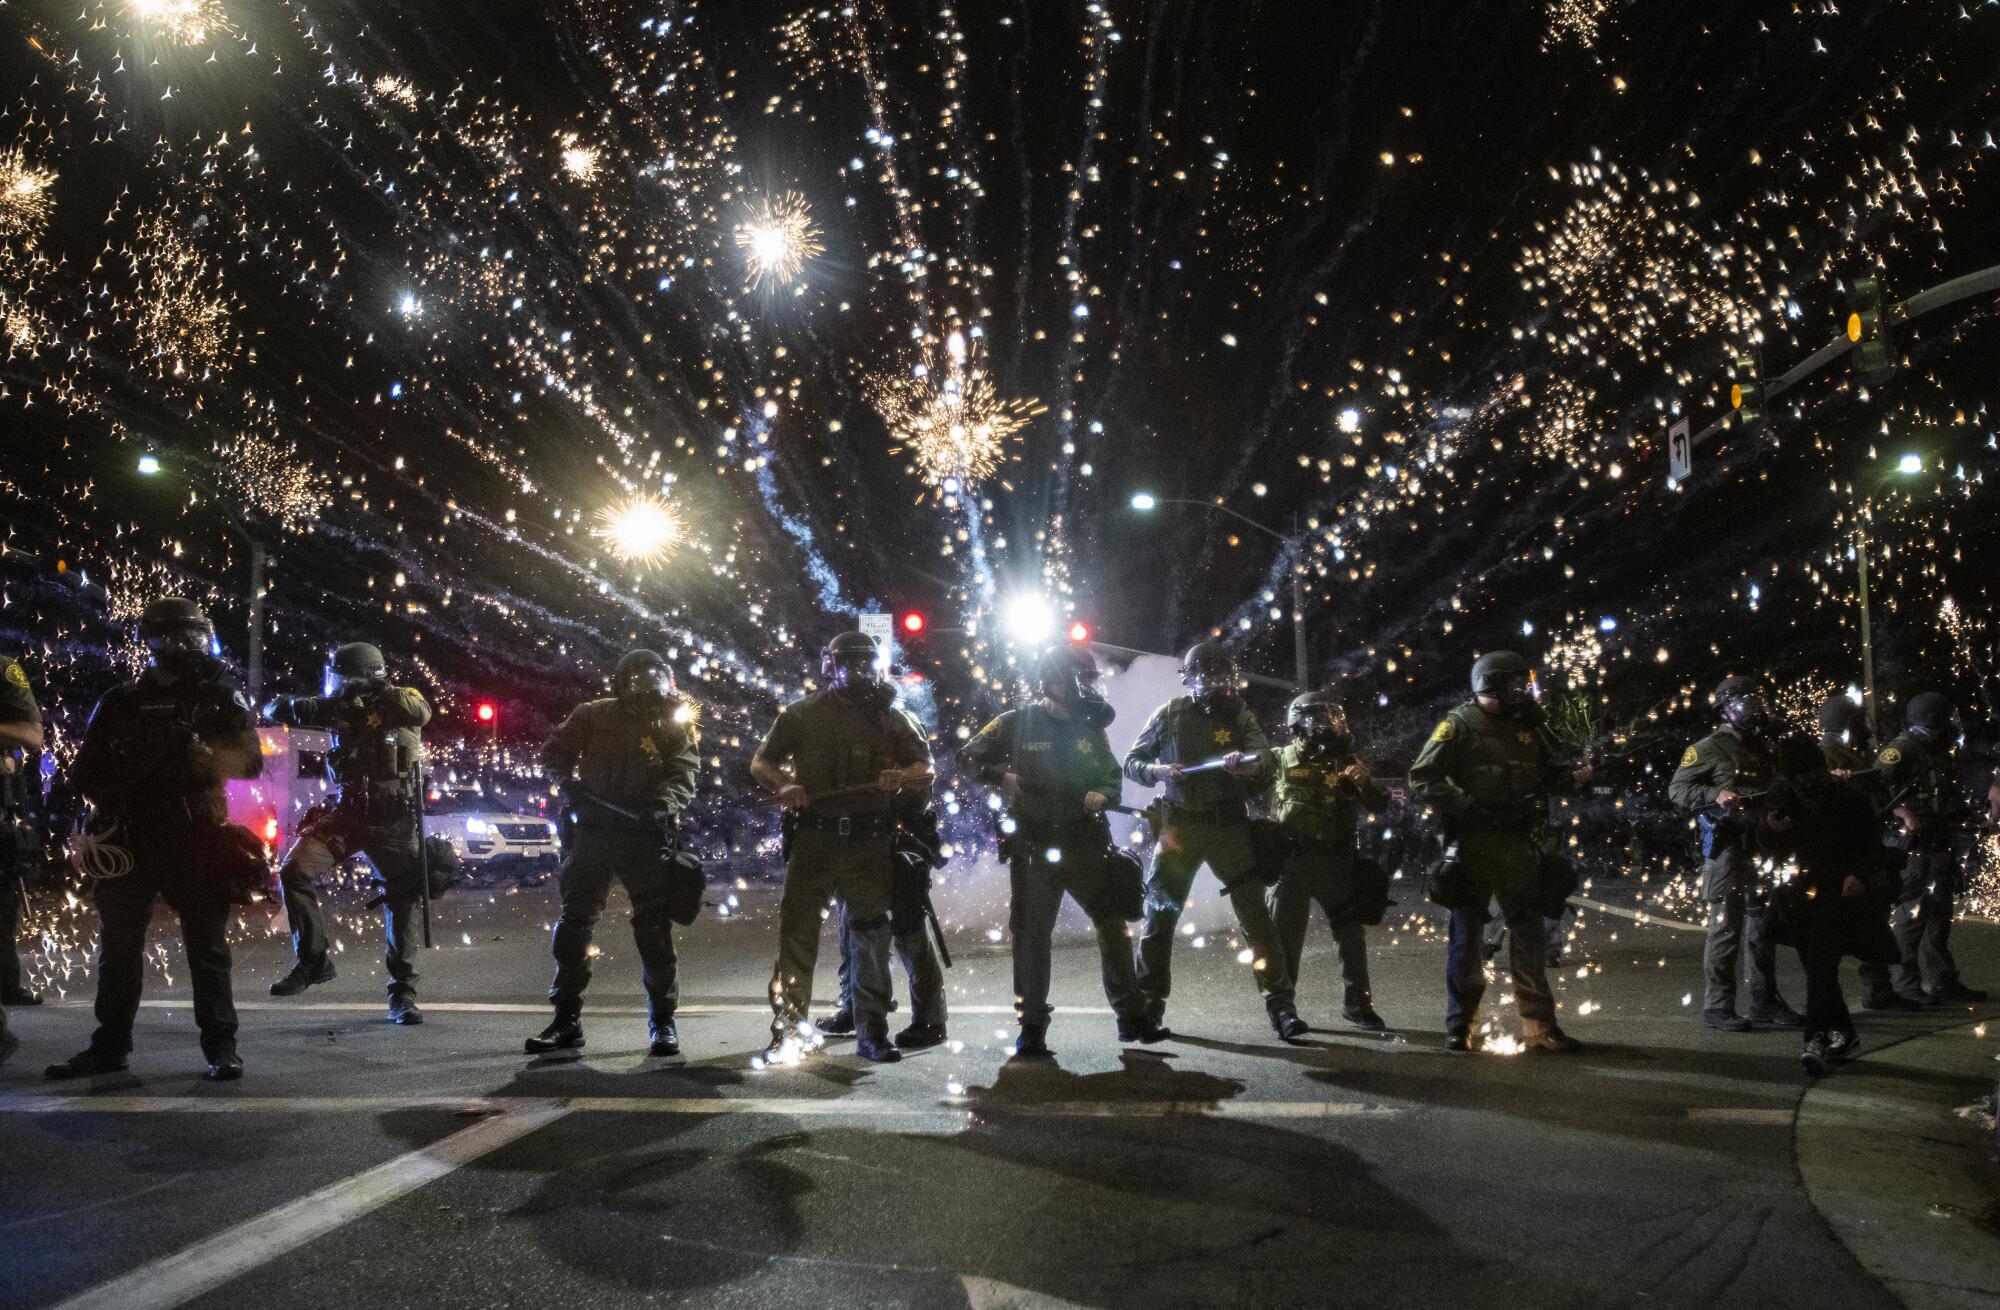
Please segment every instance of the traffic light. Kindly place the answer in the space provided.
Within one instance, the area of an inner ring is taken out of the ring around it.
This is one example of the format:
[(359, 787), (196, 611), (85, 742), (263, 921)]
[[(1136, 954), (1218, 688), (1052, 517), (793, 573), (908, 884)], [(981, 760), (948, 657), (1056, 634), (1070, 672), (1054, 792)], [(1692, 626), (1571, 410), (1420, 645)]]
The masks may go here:
[(475, 712), (477, 720), (483, 724), (493, 724), (497, 717), (497, 710), (494, 704), (490, 702), (480, 702), (477, 706)]
[(898, 619), (898, 628), (905, 638), (915, 638), (923, 635), (928, 627), (927, 617), (921, 611), (911, 610), (902, 613)]
[(1744, 430), (1751, 430), (1761, 425), (1764, 418), (1765, 388), (1759, 361), (1755, 355), (1747, 354), (1735, 357), (1733, 373), (1734, 380), (1730, 390), (1730, 401)]
[(1892, 310), (1884, 304), (1884, 292), (1879, 278), (1855, 278), (1849, 286), (1846, 334), (1853, 344), (1856, 369), (1869, 379), (1878, 381), (1892, 373), (1898, 364), (1895, 347), (1889, 334)]
[(1070, 623), (1067, 633), (1070, 643), (1079, 645), (1088, 643), (1091, 639), (1091, 630), (1087, 624), (1079, 620)]

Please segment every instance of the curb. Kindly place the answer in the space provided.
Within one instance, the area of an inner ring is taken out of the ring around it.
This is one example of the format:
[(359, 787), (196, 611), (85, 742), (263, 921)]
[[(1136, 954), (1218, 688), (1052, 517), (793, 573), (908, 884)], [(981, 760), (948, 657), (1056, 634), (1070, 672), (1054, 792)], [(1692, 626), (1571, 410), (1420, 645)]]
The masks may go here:
[(1912, 1310), (1949, 1310), (2000, 1305), (2000, 1171), (1992, 1162), (1992, 1138), (1955, 1110), (1992, 1089), (2000, 1040), (1982, 1040), (1975, 1021), (1894, 1041), (1807, 1088), (1800, 1099), (1794, 1125), (1795, 1157), (1810, 1203), (1863, 1268)]

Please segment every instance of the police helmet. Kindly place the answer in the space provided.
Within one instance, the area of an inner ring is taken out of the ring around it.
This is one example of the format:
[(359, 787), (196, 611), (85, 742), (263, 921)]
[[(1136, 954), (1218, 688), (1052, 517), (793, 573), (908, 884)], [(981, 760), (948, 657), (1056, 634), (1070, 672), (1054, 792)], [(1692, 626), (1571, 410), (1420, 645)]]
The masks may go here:
[(1932, 691), (1922, 693), (1912, 698), (1906, 708), (1906, 723), (1908, 727), (1945, 731), (1953, 725), (1956, 710), (1948, 696), (1939, 692)]
[(822, 652), (821, 667), (822, 675), (832, 679), (839, 668), (860, 673), (871, 676), (879, 653), (875, 640), (860, 631), (847, 631), (837, 635), (827, 642)]
[(628, 652), (621, 657), (615, 666), (612, 680), (614, 693), (622, 699), (649, 693), (664, 696), (674, 694), (677, 684), (670, 666), (662, 656), (650, 649), (640, 648)]
[(1863, 718), (1863, 708), (1846, 694), (1837, 694), (1827, 698), (1818, 709), (1817, 720), (1822, 736), (1826, 738), (1838, 738), (1857, 729)]
[(1190, 646), (1183, 658), (1180, 668), (1182, 680), (1198, 698), (1234, 695), (1237, 676), (1236, 662), (1226, 646), (1217, 641), (1203, 641)]
[(386, 663), (380, 650), (372, 644), (361, 642), (343, 644), (334, 651), (331, 661), (331, 669), (335, 676), (347, 681), (360, 682), (381, 680), (387, 677)]
[(1471, 671), (1471, 687), (1475, 695), (1495, 695), (1505, 681), (1514, 677), (1531, 675), (1531, 668), (1525, 659), (1513, 651), (1499, 650), (1486, 653), (1476, 660)]
[(1293, 699), (1288, 706), (1286, 721), (1289, 728), (1297, 734), (1309, 720), (1319, 715), (1338, 716), (1344, 714), (1344, 708), (1338, 698), (1328, 691), (1318, 690), (1303, 693)]
[(185, 597), (170, 596), (155, 599), (146, 605), (140, 617), (138, 629), (140, 638), (146, 640), (189, 632), (212, 634), (213, 626), (209, 618), (197, 603)]
[(1045, 651), (1037, 662), (1035, 672), (1036, 685), (1043, 694), (1060, 697), (1074, 694), (1100, 676), (1096, 661), (1088, 649), (1075, 645), (1060, 645)]

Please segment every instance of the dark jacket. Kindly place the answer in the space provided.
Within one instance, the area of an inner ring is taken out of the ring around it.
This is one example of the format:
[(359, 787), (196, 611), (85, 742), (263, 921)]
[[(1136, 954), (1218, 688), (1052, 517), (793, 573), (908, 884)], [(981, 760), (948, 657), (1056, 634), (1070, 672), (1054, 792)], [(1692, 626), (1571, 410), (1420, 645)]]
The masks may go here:
[(877, 707), (839, 688), (825, 688), (783, 708), (756, 753), (773, 765), (790, 765), (795, 778), (812, 799), (807, 811), (819, 816), (855, 816), (907, 810), (913, 802), (909, 795), (896, 796), (869, 789), (884, 770), (931, 764), (931, 754), (923, 733), (909, 713), (892, 704)]
[[(636, 815), (678, 815), (694, 797), (699, 763), (699, 731), (685, 702), (671, 696), (658, 711), (640, 712), (614, 697), (589, 701), (575, 708), (542, 749), (543, 763), (558, 781), (580, 783), (580, 798), (595, 798)], [(641, 821), (586, 802), (579, 807), (579, 821), (589, 827), (630, 828)]]
[(96, 705), (70, 771), (73, 784), (108, 816), (143, 825), (227, 821), (226, 779), (258, 777), (264, 765), (253, 714), (243, 694), (225, 681), (219, 671), (166, 684), (153, 670), (108, 692)]
[(1275, 818), (1288, 837), (1324, 842), (1351, 851), (1356, 843), (1361, 813), (1379, 813), (1389, 802), (1388, 790), (1370, 775), (1362, 784), (1340, 775), (1343, 769), (1357, 761), (1350, 751), (1322, 759), (1311, 752), (1305, 742), (1292, 742), (1278, 751), (1273, 801)]
[(1153, 714), (1123, 759), (1123, 775), (1146, 786), (1156, 785), (1148, 775), (1149, 766), (1158, 763), (1194, 765), (1237, 751), (1251, 754), (1262, 764), (1262, 775), (1238, 777), (1219, 770), (1161, 784), (1168, 805), (1239, 815), (1250, 798), (1267, 786), (1275, 755), (1250, 709), (1234, 696), (1216, 704), (1208, 704), (1186, 695), (1173, 698)]
[(1082, 802), (1085, 794), (1095, 790), (1115, 803), (1122, 791), (1122, 774), (1103, 727), (1093, 725), (1077, 714), (1059, 718), (1039, 702), (1001, 714), (977, 734), (958, 754), (962, 764), (986, 785), (998, 787), (1006, 773), (1015, 773), (1021, 781), (1021, 794), (1009, 809), (1024, 824), (1058, 827), (1086, 822), (1092, 817)]
[[(1864, 788), (1822, 772), (1786, 778), (1768, 791), (1756, 830), (1756, 844), (1766, 854), (1797, 863), (1798, 874), (1774, 893), (1775, 939), (1803, 950), (1813, 934), (1830, 933), (1839, 941), (1842, 954), (1887, 965), (1898, 958), (1897, 946), (1875, 898), (1867, 891), (1853, 898), (1841, 895), (1847, 876), (1857, 877), (1867, 886), (1880, 869), (1880, 845), (1873, 807)], [(1770, 826), (1773, 818), (1790, 818), (1793, 826), (1782, 831)]]
[(417, 690), (385, 684), (343, 697), (279, 697), (270, 705), (272, 723), (328, 729), (334, 738), (328, 762), (343, 805), (368, 808), (385, 795), (409, 801), (406, 810), (412, 819), (421, 763), (421, 729), (431, 717), (431, 707)]

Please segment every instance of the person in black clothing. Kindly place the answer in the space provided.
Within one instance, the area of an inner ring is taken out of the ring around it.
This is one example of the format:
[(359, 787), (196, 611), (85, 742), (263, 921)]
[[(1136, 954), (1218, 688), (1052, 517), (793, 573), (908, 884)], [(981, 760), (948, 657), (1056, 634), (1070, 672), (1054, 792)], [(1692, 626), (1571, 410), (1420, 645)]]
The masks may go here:
[(1773, 895), (1775, 937), (1796, 947), (1806, 974), (1805, 1040), (1801, 1060), (1810, 1075), (1823, 1076), (1861, 1044), (1842, 992), (1838, 967), (1849, 954), (1871, 963), (1886, 964), (1897, 959), (1897, 946), (1867, 883), (1881, 860), (1873, 808), (1860, 786), (1829, 774), (1821, 747), (1802, 736), (1781, 741), (1777, 753), (1780, 778), (1766, 797), (1756, 836), (1763, 852), (1796, 861), (1799, 873)]
[(253, 714), (242, 692), (226, 682), (208, 617), (189, 599), (164, 597), (147, 605), (138, 629), (150, 652), (150, 665), (138, 680), (115, 687), (97, 703), (72, 767), (74, 783), (95, 808), (83, 845), (101, 922), (95, 1032), (86, 1050), (46, 1070), (50, 1078), (63, 1079), (125, 1070), (141, 996), (146, 938), (155, 898), (164, 898), (181, 920), (195, 1014), (210, 1080), (240, 1079), (244, 1066), (237, 1049), (237, 1020), (231, 992), (227, 922), (246, 854), (231, 844), (224, 784), (228, 778), (256, 778), (264, 767)]
[[(24, 667), (15, 659), (0, 659), (0, 1006), (36, 1006), (43, 998), (26, 987), (15, 944), (23, 902), (24, 878), (39, 859), (40, 842), (33, 813), (39, 780), (35, 770), (43, 745), (43, 723)], [(0, 1011), (0, 1050), (8, 1047), (4, 1011)]]

